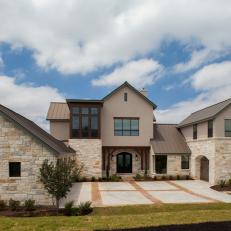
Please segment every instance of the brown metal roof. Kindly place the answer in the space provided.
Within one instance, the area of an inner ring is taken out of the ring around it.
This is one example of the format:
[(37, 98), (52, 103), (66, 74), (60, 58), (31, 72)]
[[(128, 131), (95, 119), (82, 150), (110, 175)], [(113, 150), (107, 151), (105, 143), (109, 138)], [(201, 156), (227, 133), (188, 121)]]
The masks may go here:
[(207, 120), (215, 118), (218, 113), (219, 113), (229, 105), (231, 104), (231, 98), (226, 100), (200, 110), (193, 113), (181, 122), (177, 127), (183, 127), (194, 124), (200, 122), (207, 121)]
[(13, 111), (6, 107), (0, 104), (0, 112), (10, 120), (20, 125), (21, 126), (30, 133), (54, 150), (56, 153), (60, 154), (71, 153), (75, 153), (75, 151), (71, 148), (67, 146), (62, 142), (56, 139), (36, 124), (30, 120)]
[(47, 120), (69, 120), (70, 118), (70, 111), (67, 103), (65, 101), (64, 103), (58, 102), (51, 102), (50, 105), (47, 115)]
[(151, 144), (153, 148), (155, 154), (190, 154), (191, 152), (183, 136), (180, 132), (176, 127), (176, 125), (170, 124), (154, 124), (154, 137), (151, 141)]

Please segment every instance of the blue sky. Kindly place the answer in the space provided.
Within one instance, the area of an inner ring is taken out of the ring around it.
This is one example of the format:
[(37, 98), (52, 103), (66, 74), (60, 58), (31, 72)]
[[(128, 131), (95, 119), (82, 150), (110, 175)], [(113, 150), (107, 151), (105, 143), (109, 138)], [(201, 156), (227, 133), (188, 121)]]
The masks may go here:
[[(158, 105), (158, 109), (155, 113), (159, 122), (178, 122), (193, 111), (225, 99), (231, 97), (231, 35), (230, 31), (231, 11), (231, 2), (226, 0), (206, 0), (202, 2), (198, 0), (191, 0), (190, 7), (183, 1), (177, 0), (173, 2), (168, 0), (144, 1), (108, 1), (98, 0), (93, 3), (89, 1), (71, 1), (67, 3), (58, 0), (44, 1), (27, 1), (23, 0), (18, 2), (0, 1), (0, 20), (5, 22), (0, 29), (0, 103), (13, 109), (46, 127), (45, 117), (50, 101), (61, 101), (67, 98), (101, 98), (126, 80), (139, 89), (146, 88), (150, 99)], [(59, 17), (53, 16), (59, 12)]]

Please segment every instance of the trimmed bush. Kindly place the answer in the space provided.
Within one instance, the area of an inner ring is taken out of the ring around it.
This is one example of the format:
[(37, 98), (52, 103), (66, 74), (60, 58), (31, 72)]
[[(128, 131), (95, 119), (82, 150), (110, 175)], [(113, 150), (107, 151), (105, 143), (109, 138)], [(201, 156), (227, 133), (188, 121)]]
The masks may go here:
[(229, 178), (228, 183), (231, 187), (231, 178)]
[(0, 200), (0, 211), (2, 211), (6, 209), (7, 205), (5, 201), (4, 200)]
[(179, 174), (178, 176), (177, 174), (176, 179), (179, 180), (181, 179)]
[(142, 178), (143, 177), (139, 174), (136, 174), (135, 178), (134, 176), (135, 180), (141, 180)]
[(65, 203), (64, 209), (65, 207), (64, 211), (64, 214), (67, 216), (69, 216), (73, 215), (73, 211), (74, 201), (70, 201), (70, 202)]
[(91, 178), (92, 183), (93, 182), (97, 181), (96, 180), (96, 179), (93, 175)]
[(93, 208), (91, 206), (91, 202), (89, 201), (85, 202), (81, 202), (77, 208), (78, 208), (78, 214), (81, 215), (86, 215), (92, 212)]
[(26, 200), (25, 199), (24, 206), (25, 210), (28, 211), (34, 211), (35, 209), (35, 201), (30, 199)]
[(19, 209), (20, 207), (20, 201), (11, 199), (9, 201), (9, 206), (10, 210), (15, 211)]

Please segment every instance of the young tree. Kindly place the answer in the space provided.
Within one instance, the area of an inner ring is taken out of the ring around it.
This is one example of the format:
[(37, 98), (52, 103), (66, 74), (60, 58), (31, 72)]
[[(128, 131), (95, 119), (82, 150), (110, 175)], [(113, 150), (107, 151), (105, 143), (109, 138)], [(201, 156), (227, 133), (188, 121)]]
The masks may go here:
[(65, 161), (61, 159), (58, 159), (56, 163), (45, 160), (42, 165), (40, 169), (40, 173), (39, 178), (42, 183), (43, 183), (45, 188), (52, 197), (55, 198), (56, 202), (57, 214), (58, 212), (60, 199), (66, 197), (67, 194), (70, 190), (74, 182), (79, 178), (82, 169), (82, 165), (81, 167), (77, 166), (75, 161), (73, 160), (69, 160)]

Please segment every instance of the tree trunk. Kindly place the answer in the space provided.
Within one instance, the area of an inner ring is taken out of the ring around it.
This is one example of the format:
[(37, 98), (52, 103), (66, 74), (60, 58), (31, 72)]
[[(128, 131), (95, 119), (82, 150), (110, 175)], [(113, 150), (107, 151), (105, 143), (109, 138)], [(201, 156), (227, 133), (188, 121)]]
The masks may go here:
[(58, 216), (59, 210), (59, 200), (61, 199), (57, 198), (56, 199), (56, 212)]

